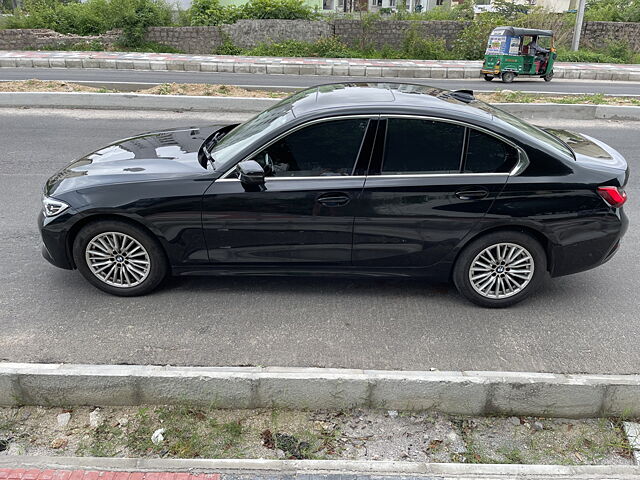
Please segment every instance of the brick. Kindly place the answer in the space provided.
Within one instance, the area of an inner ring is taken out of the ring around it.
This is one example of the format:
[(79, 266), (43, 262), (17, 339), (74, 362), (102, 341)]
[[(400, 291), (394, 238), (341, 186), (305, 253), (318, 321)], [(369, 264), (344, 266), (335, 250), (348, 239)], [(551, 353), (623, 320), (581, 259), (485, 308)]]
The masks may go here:
[(71, 472), (69, 479), (70, 480), (83, 480), (83, 479), (85, 472), (86, 471), (80, 470), (75, 470)]

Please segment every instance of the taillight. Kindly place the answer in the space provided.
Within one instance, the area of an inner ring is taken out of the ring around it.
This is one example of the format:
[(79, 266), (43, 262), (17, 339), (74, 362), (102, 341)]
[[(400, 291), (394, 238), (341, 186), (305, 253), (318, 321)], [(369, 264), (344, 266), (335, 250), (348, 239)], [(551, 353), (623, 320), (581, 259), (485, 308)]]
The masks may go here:
[(626, 202), (627, 196), (626, 192), (622, 188), (613, 186), (604, 186), (597, 189), (599, 195), (604, 199), (606, 203), (615, 208), (619, 208)]

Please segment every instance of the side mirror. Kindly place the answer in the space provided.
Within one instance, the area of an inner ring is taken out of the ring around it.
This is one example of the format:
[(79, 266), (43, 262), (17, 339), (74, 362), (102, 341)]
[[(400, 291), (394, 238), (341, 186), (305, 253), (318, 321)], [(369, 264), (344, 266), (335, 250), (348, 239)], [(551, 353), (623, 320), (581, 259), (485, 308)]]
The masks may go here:
[(247, 160), (239, 163), (237, 167), (239, 174), (239, 180), (246, 190), (257, 191), (264, 187), (265, 179), (265, 172), (262, 166), (254, 160)]

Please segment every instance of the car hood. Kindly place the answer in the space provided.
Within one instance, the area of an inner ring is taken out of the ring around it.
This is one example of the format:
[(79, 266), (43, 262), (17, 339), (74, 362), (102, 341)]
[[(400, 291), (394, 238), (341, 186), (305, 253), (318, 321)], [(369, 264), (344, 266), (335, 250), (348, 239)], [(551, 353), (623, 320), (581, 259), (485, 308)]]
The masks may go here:
[(112, 143), (73, 162), (49, 178), (45, 186), (45, 194), (49, 196), (103, 184), (136, 182), (171, 178), (206, 173), (206, 169), (198, 161), (198, 151), (204, 140), (225, 125), (215, 125), (204, 127), (193, 127), (146, 133)]

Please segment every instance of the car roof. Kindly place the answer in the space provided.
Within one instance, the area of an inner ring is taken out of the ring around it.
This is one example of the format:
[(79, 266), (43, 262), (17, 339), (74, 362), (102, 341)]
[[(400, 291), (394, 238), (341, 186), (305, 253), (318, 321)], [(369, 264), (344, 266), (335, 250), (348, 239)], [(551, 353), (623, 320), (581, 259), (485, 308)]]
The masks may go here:
[(553, 36), (553, 31), (549, 30), (531, 29), (514, 27), (510, 26), (500, 26), (502, 27), (497, 27), (492, 31), (492, 35), (499, 35), (522, 36)]
[(369, 113), (414, 113), (418, 111), (423, 114), (436, 113), (446, 113), (479, 117), (488, 120), (491, 116), (484, 111), (473, 106), (473, 95), (471, 91), (454, 91), (417, 84), (385, 82), (352, 82), (348, 83), (333, 83), (310, 88), (297, 93), (284, 101), (290, 104), (291, 111), (295, 117), (299, 118), (317, 114), (323, 114), (329, 111), (336, 114), (354, 112)]

